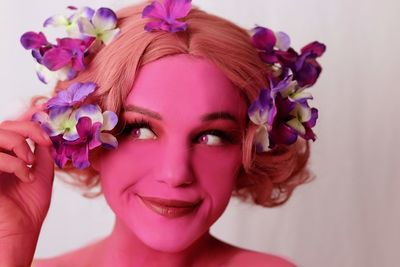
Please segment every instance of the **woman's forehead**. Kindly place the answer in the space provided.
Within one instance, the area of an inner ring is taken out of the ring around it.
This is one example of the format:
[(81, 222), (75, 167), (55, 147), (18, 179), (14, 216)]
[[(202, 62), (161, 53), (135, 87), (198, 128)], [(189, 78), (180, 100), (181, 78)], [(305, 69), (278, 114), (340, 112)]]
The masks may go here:
[(126, 99), (125, 106), (132, 105), (145, 108), (167, 116), (172, 116), (181, 115), (182, 112), (189, 112), (194, 116), (200, 116), (206, 113), (217, 112), (229, 112), (241, 118), (245, 106), (245, 102), (239, 91), (225, 75), (224, 73), (208, 60), (187, 55), (182, 54), (180, 55), (168, 56), (145, 65), (139, 72), (132, 89)]

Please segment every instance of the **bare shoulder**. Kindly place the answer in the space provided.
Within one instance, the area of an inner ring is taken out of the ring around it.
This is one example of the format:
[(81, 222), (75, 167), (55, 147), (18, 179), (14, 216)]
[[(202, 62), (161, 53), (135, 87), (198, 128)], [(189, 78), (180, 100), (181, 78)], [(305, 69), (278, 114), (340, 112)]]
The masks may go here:
[(83, 267), (92, 266), (91, 260), (93, 259), (93, 255), (97, 252), (98, 243), (94, 243), (89, 245), (82, 248), (71, 251), (54, 257), (43, 259), (34, 259), (32, 263), (31, 267), (72, 267), (70, 266), (79, 267)]
[(235, 267), (238, 266), (267, 267), (296, 267), (297, 265), (285, 258), (275, 255), (264, 253), (246, 250), (242, 250), (234, 254), (235, 256), (231, 258), (229, 266)]

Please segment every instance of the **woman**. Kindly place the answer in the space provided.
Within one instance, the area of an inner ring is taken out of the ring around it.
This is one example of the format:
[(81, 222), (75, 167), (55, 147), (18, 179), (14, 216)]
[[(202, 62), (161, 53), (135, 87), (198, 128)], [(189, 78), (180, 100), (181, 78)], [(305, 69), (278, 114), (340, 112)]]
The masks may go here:
[[(99, 147), (90, 151), (90, 166), (81, 171), (73, 167), (81, 166), (75, 161), (72, 166), (56, 160), (66, 173), (80, 176), (81, 185), (90, 188), (100, 183), (101, 190), (116, 216), (115, 228), (108, 237), (91, 245), (51, 259), (35, 260), (32, 266), (288, 266), (295, 264), (276, 256), (242, 249), (220, 241), (209, 234), (209, 229), (226, 208), (232, 193), (264, 206), (274, 206), (284, 203), (296, 186), (310, 178), (305, 167), (309, 152), (307, 143), (293, 140), (291, 145), (279, 144), (279, 138), (270, 138), (272, 150), (255, 153), (254, 145), (262, 128), (248, 120), (247, 114), (250, 104), (256, 100), (261, 88), (268, 88), (268, 80), (280, 76), (259, 57), (259, 51), (252, 46), (248, 32), (225, 20), (187, 6), (191, 1), (175, 1), (187, 11), (166, 27), (151, 11), (161, 6), (143, 4), (118, 11), (119, 36), (90, 57), (90, 64), (71, 79), (57, 84), (55, 92), (59, 92), (78, 83), (93, 82), (98, 86), (86, 102), (96, 103), (103, 109), (117, 113), (119, 122), (113, 132), (118, 139), (118, 149), (106, 150)], [(34, 253), (41, 226), (49, 208), (54, 171), (53, 163), (55, 140), (35, 122), (28, 121), (30, 115), (19, 121), (5, 121), (0, 126), (0, 204), (0, 266), (30, 266)], [(35, 153), (31, 152), (24, 138), (29, 138), (35, 143)], [(265, 148), (265, 143), (257, 143), (258, 147)], [(165, 1), (167, 8), (171, 1)]]

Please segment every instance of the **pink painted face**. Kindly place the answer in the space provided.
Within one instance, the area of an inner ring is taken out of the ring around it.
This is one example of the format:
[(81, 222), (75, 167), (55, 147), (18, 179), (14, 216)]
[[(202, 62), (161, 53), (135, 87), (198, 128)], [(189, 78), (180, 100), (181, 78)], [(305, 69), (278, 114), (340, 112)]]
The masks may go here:
[(102, 159), (100, 172), (102, 188), (107, 201), (121, 223), (145, 244), (157, 250), (175, 252), (185, 249), (207, 232), (209, 228), (220, 216), (228, 204), (242, 160), (241, 148), (243, 131), (245, 126), (247, 106), (240, 93), (217, 67), (205, 60), (186, 55), (176, 55), (166, 57), (146, 65), (142, 68), (126, 101), (124, 117), (129, 126), (125, 129), (127, 136), (121, 141), (118, 149), (110, 152)]

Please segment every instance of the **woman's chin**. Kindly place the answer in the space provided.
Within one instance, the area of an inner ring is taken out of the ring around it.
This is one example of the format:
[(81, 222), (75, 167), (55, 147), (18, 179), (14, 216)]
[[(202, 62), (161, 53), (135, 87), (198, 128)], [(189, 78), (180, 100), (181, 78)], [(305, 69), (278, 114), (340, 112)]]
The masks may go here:
[(153, 249), (161, 252), (172, 253), (178, 253), (183, 251), (194, 245), (201, 237), (197, 235), (184, 235), (186, 234), (178, 235), (174, 234), (164, 233), (157, 235), (147, 233), (140, 236), (139, 237), (144, 244)]

